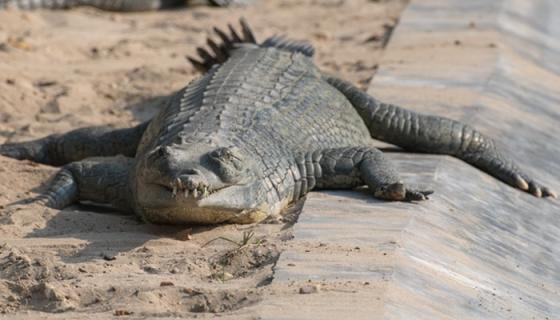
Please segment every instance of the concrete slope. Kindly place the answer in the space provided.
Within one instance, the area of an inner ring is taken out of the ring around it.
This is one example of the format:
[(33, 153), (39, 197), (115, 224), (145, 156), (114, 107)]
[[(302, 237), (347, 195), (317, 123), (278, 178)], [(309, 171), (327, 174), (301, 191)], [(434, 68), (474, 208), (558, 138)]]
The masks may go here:
[[(389, 46), (381, 69), (370, 88), (370, 93), (381, 99), (406, 106), (417, 111), (448, 116), (471, 124), (498, 141), (527, 172), (555, 190), (560, 190), (560, 21), (560, 2), (553, 0), (502, 0), (496, 1), (425, 0), (411, 2)], [(446, 157), (428, 162), (437, 164), (432, 176), (436, 192), (432, 201), (422, 205), (423, 212), (411, 210), (410, 222), (403, 230), (403, 237), (387, 298), (385, 319), (553, 319), (560, 316), (560, 207), (558, 201), (537, 199), (501, 184), (485, 174), (458, 161)]]
[[(310, 194), (295, 229), (295, 240), (308, 244), (308, 251), (287, 250), (277, 263), (274, 284), (288, 284), (296, 287), (315, 282), (325, 289), (315, 295), (302, 296), (303, 307), (288, 308), (282, 301), (264, 305), (263, 319), (314, 319), (320, 310), (323, 318), (336, 319), (552, 319), (560, 317), (560, 200), (538, 199), (502, 184), (486, 174), (458, 160), (446, 156), (395, 154), (389, 155), (397, 164), (407, 182), (431, 186), (436, 191), (429, 201), (420, 204), (384, 203), (358, 192), (327, 192)], [(560, 2), (553, 0), (475, 0), (413, 0), (405, 12), (389, 44), (383, 61), (369, 92), (380, 99), (421, 112), (443, 115), (471, 124), (497, 141), (531, 175), (556, 191), (560, 191), (560, 43)]]

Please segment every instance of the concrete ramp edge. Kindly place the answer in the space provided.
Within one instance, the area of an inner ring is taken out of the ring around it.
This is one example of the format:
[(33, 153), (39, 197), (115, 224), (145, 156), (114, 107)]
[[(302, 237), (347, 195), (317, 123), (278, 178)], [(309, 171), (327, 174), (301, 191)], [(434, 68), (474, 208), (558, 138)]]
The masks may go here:
[[(556, 319), (560, 314), (560, 200), (539, 199), (510, 187), (459, 160), (444, 156), (395, 153), (388, 156), (396, 163), (406, 182), (427, 186), (436, 190), (431, 200), (418, 204), (380, 202), (366, 194), (354, 191), (317, 192), (310, 195), (294, 228), (295, 241), (306, 243), (307, 250), (286, 250), (281, 256), (275, 268), (273, 284), (305, 285), (316, 284), (325, 289), (314, 295), (302, 295), (303, 307), (288, 307), (281, 300), (267, 306), (261, 314), (264, 319), (313, 319), (319, 309), (331, 319)], [(527, 172), (543, 184), (560, 191), (560, 21), (560, 2), (553, 0), (473, 0), (412, 0), (394, 33), (368, 92), (377, 98), (420, 112), (445, 116), (468, 123), (494, 139)]]

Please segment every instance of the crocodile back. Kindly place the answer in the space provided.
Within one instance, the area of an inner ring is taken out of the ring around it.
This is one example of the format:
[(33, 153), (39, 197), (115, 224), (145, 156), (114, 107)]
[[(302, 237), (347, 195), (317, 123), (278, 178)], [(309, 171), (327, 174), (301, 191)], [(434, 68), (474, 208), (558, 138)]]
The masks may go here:
[(292, 198), (293, 176), (296, 172), (295, 155), (319, 149), (338, 147), (368, 145), (372, 139), (362, 119), (343, 95), (324, 81), (310, 58), (298, 53), (293, 53), (271, 48), (261, 48), (250, 46), (237, 49), (225, 63), (212, 69), (202, 77), (178, 92), (161, 113), (153, 120), (144, 136), (139, 149), (139, 155), (161, 145), (185, 145), (187, 151), (189, 145), (201, 144), (219, 146), (235, 146), (256, 159), (267, 185), (276, 199), (269, 200), (276, 201)]

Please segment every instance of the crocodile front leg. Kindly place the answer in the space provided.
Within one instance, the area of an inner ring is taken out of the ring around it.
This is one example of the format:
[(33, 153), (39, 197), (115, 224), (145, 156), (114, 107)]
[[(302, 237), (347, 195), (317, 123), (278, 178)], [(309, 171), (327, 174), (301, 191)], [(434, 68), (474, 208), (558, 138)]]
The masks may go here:
[(113, 156), (120, 154), (130, 157), (134, 157), (140, 140), (149, 122), (145, 122), (135, 127), (123, 129), (114, 129), (107, 127), (90, 127), (77, 129), (61, 135), (52, 135), (39, 139), (31, 141), (18, 143), (11, 143), (0, 145), (0, 155), (21, 160), (31, 160), (35, 162), (57, 166), (84, 159), (90, 157)]
[(90, 201), (109, 205), (116, 209), (126, 212), (131, 212), (130, 197), (130, 193), (128, 181), (129, 172), (134, 159), (122, 157), (96, 158), (92, 158), (72, 163), (65, 166), (56, 174), (53, 180), (45, 193), (31, 200), (31, 202), (40, 204), (57, 209), (62, 209), (71, 204), (80, 201)]
[(326, 80), (346, 96), (364, 120), (373, 138), (391, 143), (412, 151), (452, 155), (482, 170), (504, 182), (512, 186), (530, 193), (537, 197), (556, 197), (555, 193), (548, 188), (540, 185), (521, 171), (515, 163), (501, 153), (495, 145), (494, 141), (469, 126), (453, 120), (441, 117), (419, 114), (393, 105), (381, 103), (347, 82), (333, 77), (325, 76)]
[(402, 201), (425, 200), (432, 191), (421, 191), (407, 188), (401, 180), (393, 167), (378, 149), (365, 147), (347, 147), (318, 150), (297, 158), (298, 174), (295, 175), (295, 182), (294, 199), (298, 199), (312, 189), (331, 189), (352, 188), (367, 185), (375, 197), (380, 199)]

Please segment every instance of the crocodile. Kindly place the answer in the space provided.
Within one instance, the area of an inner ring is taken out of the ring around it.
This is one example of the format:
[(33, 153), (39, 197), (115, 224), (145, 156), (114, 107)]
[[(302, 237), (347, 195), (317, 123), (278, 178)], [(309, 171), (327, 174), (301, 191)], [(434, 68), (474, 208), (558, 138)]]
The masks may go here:
[[(16, 8), (22, 10), (45, 9), (67, 9), (80, 6), (89, 6), (104, 10), (113, 11), (131, 12), (138, 11), (147, 11), (164, 9), (178, 7), (185, 4), (187, 0), (0, 0), (0, 9), (5, 8)], [(248, 4), (252, 0), (207, 0), (211, 5), (224, 7), (231, 5), (243, 5)]]
[(494, 141), (468, 125), (446, 118), (415, 113), (391, 104), (380, 102), (348, 82), (320, 71), (313, 63), (314, 48), (309, 44), (274, 36), (258, 44), (246, 21), (242, 19), (240, 32), (229, 25), (229, 32), (214, 28), (221, 41), (207, 40), (208, 48), (198, 47), (198, 58), (188, 58), (203, 75), (167, 98), (165, 105), (153, 119), (130, 128), (114, 129), (103, 127), (80, 128), (61, 135), (56, 134), (32, 141), (0, 145), (0, 154), (17, 159), (26, 159), (46, 164), (62, 166), (45, 193), (33, 198), (32, 202), (59, 209), (80, 201), (109, 205), (124, 212), (135, 213), (147, 222), (172, 224), (254, 223), (279, 212), (315, 189), (345, 189), (366, 186), (374, 198), (395, 201), (425, 201), (433, 191), (416, 189), (404, 184), (396, 170), (380, 150), (373, 146), (374, 139), (385, 141), (409, 151), (453, 155), (510, 185), (538, 197), (557, 197), (554, 192), (525, 175), (512, 160), (496, 147)]

